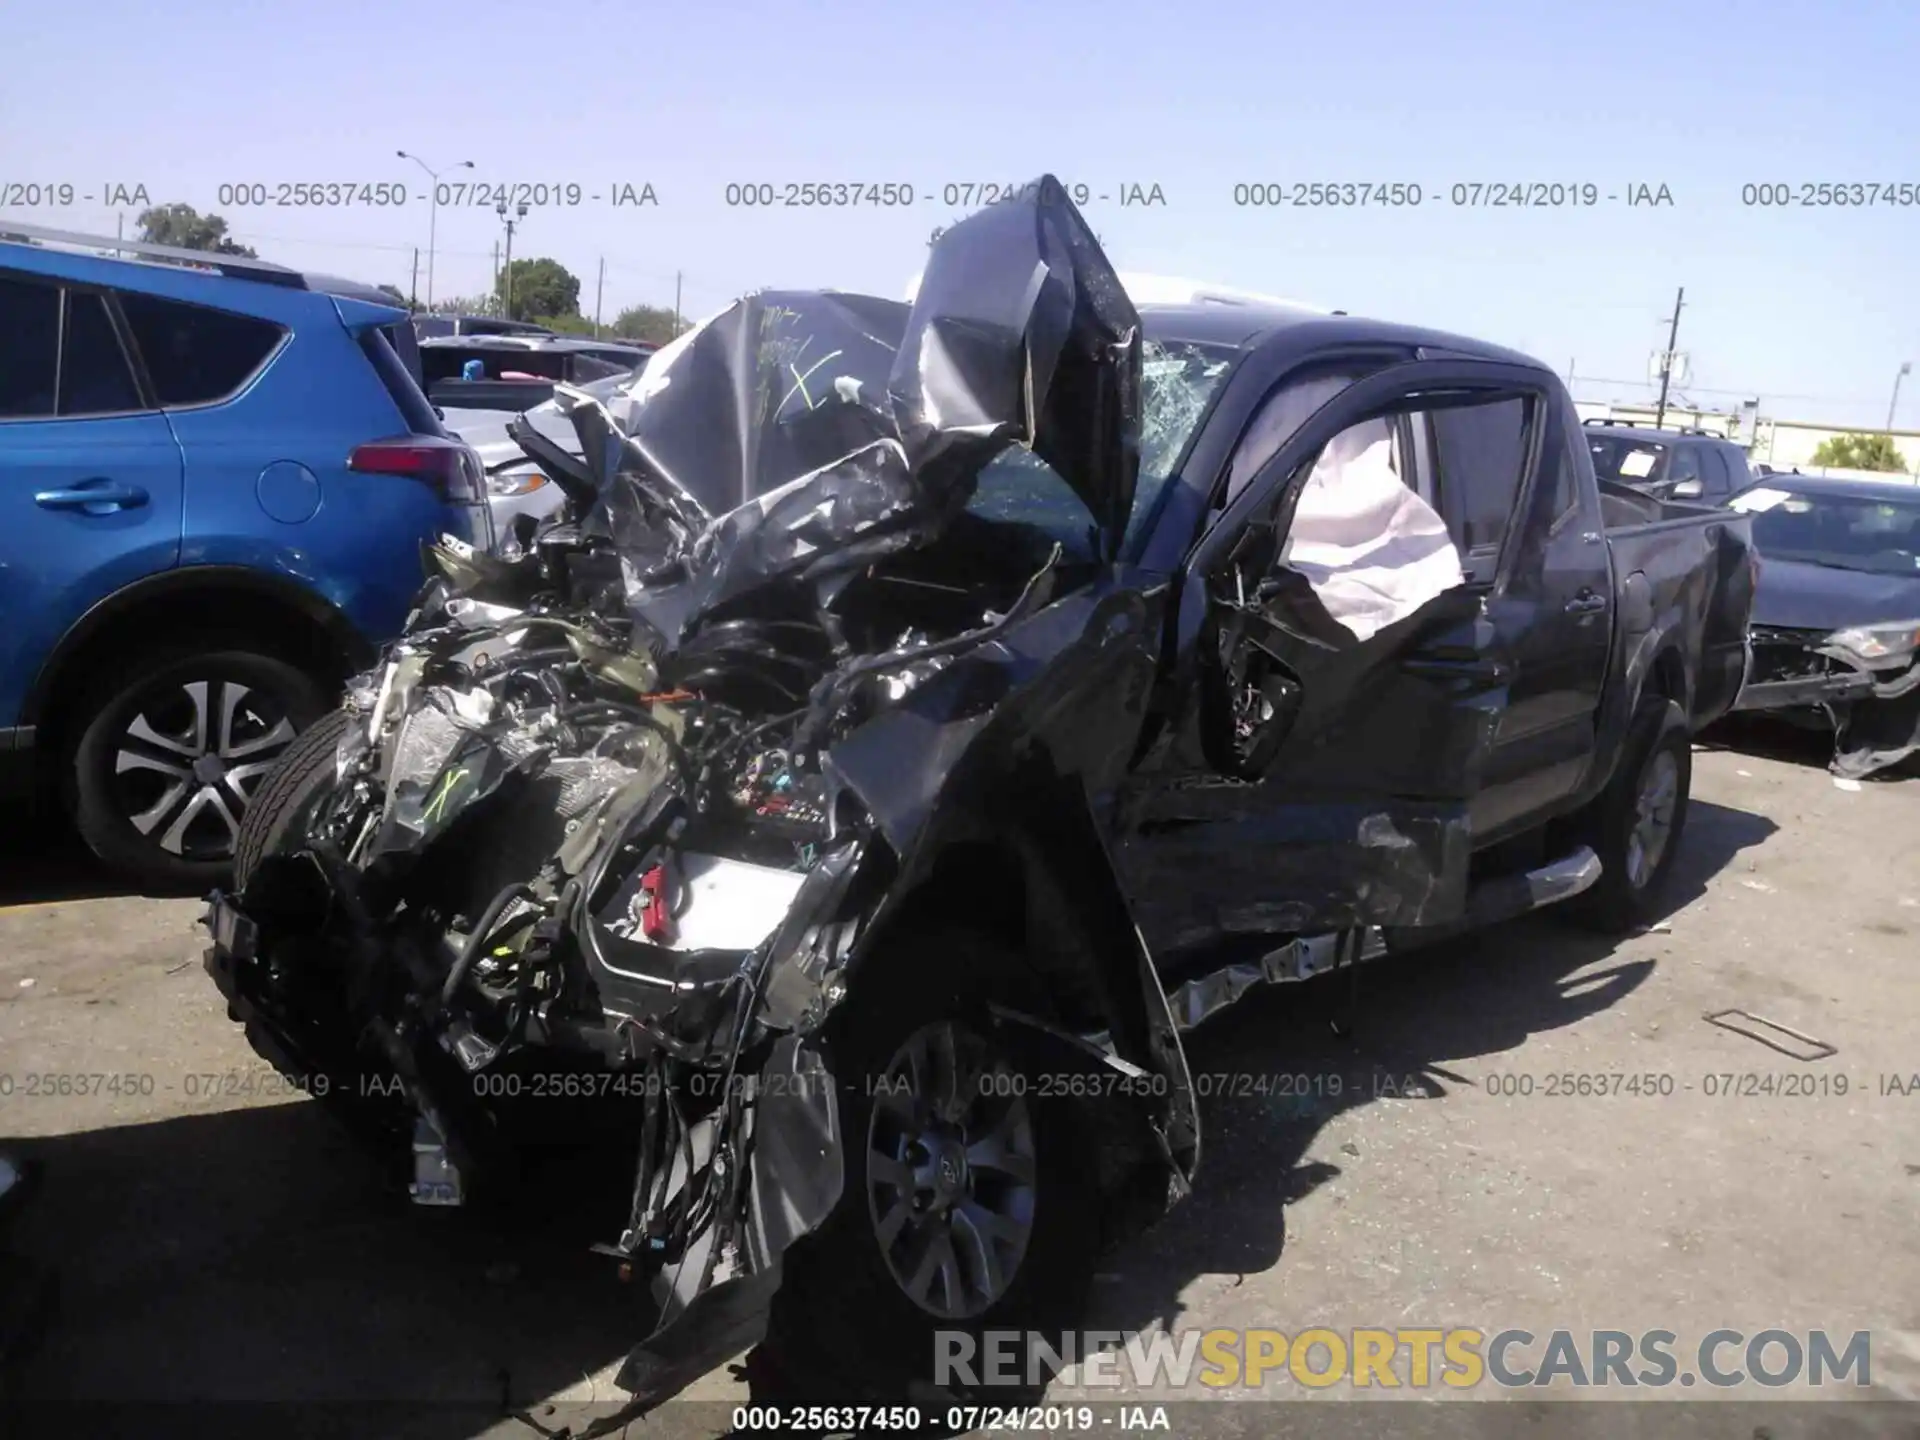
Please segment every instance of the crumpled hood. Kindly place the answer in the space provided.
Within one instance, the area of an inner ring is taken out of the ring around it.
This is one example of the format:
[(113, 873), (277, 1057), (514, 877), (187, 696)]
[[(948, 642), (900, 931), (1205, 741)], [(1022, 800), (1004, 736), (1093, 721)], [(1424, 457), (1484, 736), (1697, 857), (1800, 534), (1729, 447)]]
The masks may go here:
[(1920, 618), (1920, 578), (1889, 574), (1874, 574), (1763, 556), (1752, 616), (1752, 624), (1789, 629), (1836, 629)]
[[(1050, 176), (948, 229), (935, 244), (914, 304), (846, 293), (769, 291), (748, 296), (657, 352), (638, 383), (611, 410), (627, 442), (582, 431), (583, 451), (601, 481), (600, 516), (622, 553), (630, 605), (670, 646), (706, 612), (768, 584), (830, 584), (888, 554), (930, 541), (967, 502), (980, 468), (1010, 444), (1028, 445), (1069, 483), (1095, 516), (1113, 554), (1132, 504), (1140, 440), (1140, 321), (1104, 254), (1059, 183)], [(684, 539), (662, 560), (659, 540), (662, 516), (680, 521)]]

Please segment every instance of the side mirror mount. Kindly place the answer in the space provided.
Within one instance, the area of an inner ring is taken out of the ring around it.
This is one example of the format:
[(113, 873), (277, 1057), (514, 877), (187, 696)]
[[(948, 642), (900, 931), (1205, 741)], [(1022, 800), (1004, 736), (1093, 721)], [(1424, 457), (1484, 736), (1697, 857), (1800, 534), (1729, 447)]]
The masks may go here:
[(1304, 697), (1298, 680), (1263, 649), (1248, 642), (1243, 616), (1219, 617), (1204, 640), (1199, 689), (1201, 749), (1211, 767), (1238, 780), (1256, 781), (1266, 773), (1290, 731)]

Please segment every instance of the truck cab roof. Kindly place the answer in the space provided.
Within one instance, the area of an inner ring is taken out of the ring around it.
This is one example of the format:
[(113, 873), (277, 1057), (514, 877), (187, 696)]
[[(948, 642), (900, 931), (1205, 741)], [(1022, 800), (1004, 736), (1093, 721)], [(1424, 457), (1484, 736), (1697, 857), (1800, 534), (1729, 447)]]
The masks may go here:
[(1268, 349), (1278, 352), (1297, 350), (1302, 358), (1349, 348), (1401, 350), (1422, 358), (1473, 358), (1543, 369), (1547, 367), (1533, 357), (1479, 340), (1428, 328), (1272, 302), (1206, 301), (1178, 304), (1144, 304), (1137, 307), (1147, 335), (1158, 342), (1228, 346), (1245, 351)]

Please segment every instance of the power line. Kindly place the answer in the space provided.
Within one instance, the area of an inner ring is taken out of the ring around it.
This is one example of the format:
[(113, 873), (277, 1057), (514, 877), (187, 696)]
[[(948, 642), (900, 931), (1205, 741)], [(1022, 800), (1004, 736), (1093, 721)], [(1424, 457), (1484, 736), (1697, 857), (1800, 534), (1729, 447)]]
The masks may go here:
[[(389, 244), (359, 241), (317, 240), (308, 238), (269, 235), (249, 230), (229, 231), (232, 238), (249, 242), (262, 241), (272, 244), (290, 244), (326, 249), (353, 249), (408, 253), (416, 247), (406, 244)], [(441, 247), (438, 253), (482, 258), (488, 252), (468, 252)]]
[[(682, 272), (653, 271), (615, 262), (603, 262), (605, 273), (618, 281), (645, 282), (662, 287), (671, 284), (697, 294), (736, 296), (740, 292), (697, 275), (689, 276)], [(412, 256), (417, 246), (364, 241), (322, 240), (269, 234), (246, 230), (230, 232), (235, 240), (244, 242), (303, 246), (323, 250), (369, 251)], [(438, 255), (472, 259), (497, 260), (496, 250), (474, 251), (440, 247)]]
[[(235, 239), (248, 242), (261, 241), (272, 244), (290, 244), (316, 248), (378, 251), (410, 255), (416, 247), (408, 244), (392, 244), (363, 241), (325, 240), (267, 234), (250, 230), (230, 232)], [(698, 276), (688, 277), (682, 272), (657, 272), (636, 268), (620, 263), (608, 263), (607, 270), (612, 274), (667, 283), (682, 279), (690, 281), (702, 289), (722, 290), (727, 288)], [(437, 253), (476, 259), (490, 259), (492, 251), (471, 251), (441, 247)]]
[[(1720, 395), (1752, 398), (1758, 393), (1763, 393), (1773, 400), (1796, 400), (1830, 404), (1863, 404), (1868, 402), (1861, 397), (1844, 397), (1783, 392), (1757, 391), (1755, 387), (1730, 389), (1688, 385), (1680, 388), (1686, 392), (1704, 395)], [(1621, 379), (1583, 374), (1578, 377), (1582, 385), (1617, 385), (1648, 389), (1653, 387), (1654, 382), (1642, 379)], [(1879, 403), (1876, 397), (1872, 403)]]

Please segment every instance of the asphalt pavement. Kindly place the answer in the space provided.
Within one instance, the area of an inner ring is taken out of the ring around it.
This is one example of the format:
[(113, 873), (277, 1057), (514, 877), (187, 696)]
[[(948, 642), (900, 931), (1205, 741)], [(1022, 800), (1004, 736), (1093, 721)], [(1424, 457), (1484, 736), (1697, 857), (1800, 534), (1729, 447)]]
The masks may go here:
[[(1754, 1333), (1772, 1327), (1874, 1335), (1872, 1384), (1847, 1397), (1907, 1403), (1855, 1433), (1920, 1432), (1920, 1092), (1920, 901), (1920, 777), (1837, 787), (1815, 741), (1738, 730), (1696, 751), (1694, 799), (1668, 917), (1644, 934), (1609, 942), (1543, 913), (1436, 951), (1379, 962), (1361, 972), (1357, 1033), (1343, 1040), (1327, 1024), (1345, 997), (1324, 979), (1255, 996), (1188, 1040), (1205, 1095), (1206, 1157), (1197, 1194), (1103, 1264), (1087, 1328), (1109, 1331), (1447, 1327)], [(410, 1209), (310, 1101), (286, 1093), (247, 1048), (201, 968), (198, 900), (120, 894), (63, 842), (15, 837), (0, 855), (0, 1139), (45, 1163), (46, 1188), (8, 1246), (57, 1267), (60, 1308), (11, 1379), (13, 1397), (41, 1406), (114, 1400), (163, 1416), (167, 1405), (217, 1401), (290, 1434), (295, 1414), (353, 1416), (338, 1429), (446, 1440), (553, 1432), (619, 1400), (610, 1377), (646, 1322), (646, 1303), (585, 1247), (613, 1222), (558, 1176), (552, 1203), (507, 1227), (472, 1216)], [(1048, 1399), (1173, 1403), (1173, 1433), (1273, 1433), (1281, 1413), (1154, 1383), (1102, 1390), (1072, 1369), (1055, 1380)], [(722, 1434), (736, 1404), (779, 1400), (779, 1367), (755, 1355), (716, 1371), (631, 1434)], [(1785, 1420), (1804, 1390), (1733, 1392)], [(1311, 1392), (1316, 1400), (1370, 1400), (1344, 1384)]]

